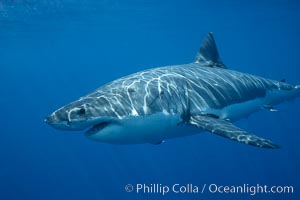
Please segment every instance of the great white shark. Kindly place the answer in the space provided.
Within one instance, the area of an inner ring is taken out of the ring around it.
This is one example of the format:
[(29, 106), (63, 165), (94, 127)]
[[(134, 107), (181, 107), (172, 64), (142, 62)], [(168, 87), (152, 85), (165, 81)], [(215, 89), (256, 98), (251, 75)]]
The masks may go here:
[(85, 135), (91, 139), (103, 142), (118, 144), (134, 144), (147, 143), (158, 144), (167, 139), (191, 135), (206, 131), (243, 143), (265, 148), (279, 149), (279, 145), (250, 133), (234, 125), (233, 122), (245, 117), (254, 112), (264, 109), (271, 111), (276, 111), (272, 106), (300, 95), (300, 85), (293, 86), (282, 81), (271, 80), (256, 76), (227, 69), (220, 58), (212, 33), (209, 33), (204, 40), (193, 63), (154, 68), (129, 75), (113, 81), (67, 105), (60, 108), (45, 118), (45, 122), (58, 129), (73, 131), (80, 131), (85, 130)]

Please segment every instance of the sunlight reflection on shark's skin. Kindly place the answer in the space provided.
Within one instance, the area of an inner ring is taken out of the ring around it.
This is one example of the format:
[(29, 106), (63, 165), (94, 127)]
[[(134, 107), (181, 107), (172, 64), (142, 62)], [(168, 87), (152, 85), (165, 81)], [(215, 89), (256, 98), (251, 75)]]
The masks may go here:
[(190, 135), (206, 131), (247, 144), (265, 148), (278, 148), (279, 146), (270, 141), (249, 133), (235, 126), (232, 122), (247, 116), (252, 113), (261, 109), (275, 111), (273, 105), (298, 96), (300, 92), (300, 86), (293, 86), (284, 82), (271, 80), (252, 75), (230, 70), (224, 65), (219, 56), (212, 33), (208, 33), (193, 63), (173, 66), (161, 67), (143, 71), (118, 79), (101, 87), (95, 91), (57, 110), (45, 119), (47, 123), (58, 129), (69, 130), (82, 130), (87, 129), (86, 134), (89, 138), (99, 141), (118, 144), (129, 144), (148, 143), (159, 144), (166, 139)]

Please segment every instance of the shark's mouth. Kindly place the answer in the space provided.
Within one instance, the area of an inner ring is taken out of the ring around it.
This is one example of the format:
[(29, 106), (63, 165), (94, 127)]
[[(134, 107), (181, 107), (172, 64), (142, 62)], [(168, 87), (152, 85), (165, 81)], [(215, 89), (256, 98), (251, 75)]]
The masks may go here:
[(98, 124), (96, 124), (89, 129), (85, 132), (87, 136), (90, 136), (100, 131), (106, 127), (111, 123), (109, 122), (104, 122), (106, 121), (102, 122)]

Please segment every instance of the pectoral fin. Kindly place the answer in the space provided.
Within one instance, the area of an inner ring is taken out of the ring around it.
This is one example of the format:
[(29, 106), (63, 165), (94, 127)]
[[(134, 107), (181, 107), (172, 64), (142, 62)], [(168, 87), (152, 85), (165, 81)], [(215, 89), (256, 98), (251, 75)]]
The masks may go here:
[(237, 141), (245, 144), (252, 145), (258, 147), (275, 149), (279, 148), (279, 145), (277, 145), (268, 140), (249, 133), (239, 128), (230, 122), (222, 119), (214, 118), (207, 116), (191, 116), (190, 120), (190, 124), (202, 129), (229, 139)]

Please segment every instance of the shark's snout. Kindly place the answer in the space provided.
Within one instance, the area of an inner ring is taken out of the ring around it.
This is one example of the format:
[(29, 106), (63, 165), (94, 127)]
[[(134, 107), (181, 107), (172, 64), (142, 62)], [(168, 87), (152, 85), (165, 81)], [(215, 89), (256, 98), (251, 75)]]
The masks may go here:
[(69, 122), (70, 120), (68, 118), (68, 114), (66, 112), (62, 111), (55, 111), (44, 119), (45, 122), (50, 125), (58, 124), (64, 122)]
[[(60, 109), (54, 112), (45, 118), (44, 121), (46, 123), (57, 129), (75, 131), (80, 131), (95, 125), (95, 124), (99, 123), (99, 120), (95, 119), (94, 119), (90, 116), (86, 115), (85, 111), (84, 114), (81, 109), (77, 109), (76, 107), (67, 110), (65, 109)], [(101, 123), (104, 120), (100, 120)]]
[(51, 115), (47, 116), (44, 120), (44, 122), (50, 125), (54, 123), (56, 120), (55, 121), (55, 116), (54, 115)]
[(65, 130), (70, 129), (70, 123), (68, 119), (62, 115), (60, 113), (59, 115), (56, 113), (52, 113), (51, 115), (47, 116), (44, 120), (44, 122), (48, 124), (57, 129), (61, 129)]

